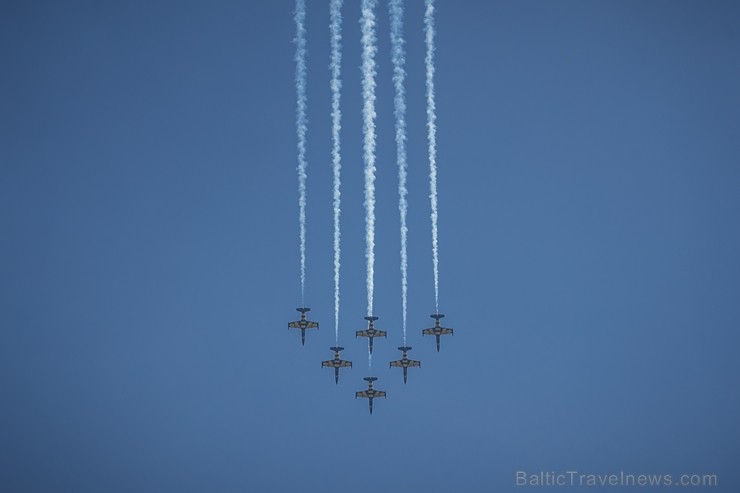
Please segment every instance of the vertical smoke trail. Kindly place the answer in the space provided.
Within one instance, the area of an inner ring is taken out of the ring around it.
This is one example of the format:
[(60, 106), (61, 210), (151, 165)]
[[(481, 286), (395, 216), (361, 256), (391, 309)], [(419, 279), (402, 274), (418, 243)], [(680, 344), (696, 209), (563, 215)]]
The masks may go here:
[(430, 189), (433, 257), (434, 275), (435, 304), (437, 313), (439, 312), (439, 280), (438, 257), (438, 229), (437, 225), (438, 217), (437, 186), (436, 141), (436, 124), (434, 84), (433, 76), (435, 71), (434, 64), (434, 0), (425, 0), (426, 9), (424, 17), (426, 53), (425, 61), (426, 71), (426, 87), (427, 105), (428, 149), (430, 169)]
[(306, 251), (306, 181), (307, 177), (306, 146), (307, 121), (306, 112), (307, 103), (306, 96), (306, 57), (305, 0), (296, 0), (296, 8), (294, 16), (296, 27), (296, 50), (295, 54), (296, 70), (295, 80), (297, 97), (296, 122), (298, 142), (297, 146), (298, 156), (299, 202), (300, 255), (301, 299), (304, 306)]
[[(374, 250), (375, 206), (375, 125), (375, 77), (376, 73), (375, 66), (376, 43), (375, 28), (375, 12), (376, 0), (362, 0), (361, 8), (362, 52), (362, 60), (363, 122), (365, 174), (366, 243), (367, 277), (367, 313), (370, 317), (373, 313), (374, 279)], [(371, 355), (368, 350), (369, 367), (372, 361)]]
[(405, 90), (404, 86), (405, 78), (405, 57), (403, 33), (403, 0), (390, 0), (389, 7), (391, 22), (391, 37), (393, 72), (393, 78), (395, 89), (394, 109), (396, 124), (396, 133), (395, 137), (397, 148), (399, 206), (400, 218), (401, 252), (402, 316), (403, 340), (404, 346), (406, 346), (407, 292), (407, 236), (408, 230), (406, 221), (408, 205), (406, 196), (408, 192), (406, 184), (407, 176), (406, 127), (405, 115), (406, 111)]
[(330, 9), (331, 57), (330, 65), (331, 79), (330, 85), (332, 97), (332, 159), (333, 181), (333, 210), (334, 232), (333, 244), (334, 252), (334, 291), (335, 313), (335, 333), (336, 345), (339, 346), (340, 266), (340, 214), (341, 210), (340, 177), (341, 165), (340, 142), (341, 119), (340, 100), (341, 82), (340, 78), (341, 70), (341, 24), (342, 20), (341, 11), (343, 0), (331, 0)]
[(374, 279), (374, 250), (375, 204), (375, 146), (376, 142), (375, 125), (375, 77), (376, 73), (375, 66), (376, 43), (375, 28), (375, 16), (374, 11), (377, 0), (362, 0), (362, 17), (361, 21), (362, 33), (362, 60), (363, 122), (364, 144), (365, 178), (366, 239), (367, 279), (367, 304), (368, 316), (372, 315), (373, 311)]

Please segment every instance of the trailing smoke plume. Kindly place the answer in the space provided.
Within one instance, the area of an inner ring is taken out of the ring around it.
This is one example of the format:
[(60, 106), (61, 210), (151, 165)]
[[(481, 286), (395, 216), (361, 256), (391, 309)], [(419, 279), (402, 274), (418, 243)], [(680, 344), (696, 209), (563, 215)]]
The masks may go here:
[(362, 0), (361, 10), (362, 14), (361, 22), (362, 36), (362, 71), (363, 117), (365, 180), (366, 240), (367, 281), (367, 316), (373, 315), (374, 279), (374, 244), (375, 214), (375, 145), (376, 141), (375, 124), (375, 92), (376, 82), (375, 57), (376, 53), (375, 16), (374, 11), (376, 4), (376, 0)]
[(434, 0), (425, 0), (426, 7), (424, 20), (426, 52), (425, 62), (426, 70), (427, 121), (428, 133), (428, 150), (430, 170), (430, 189), (432, 236), (435, 302), (437, 314), (439, 311), (439, 285), (438, 252), (438, 225), (437, 169), (436, 156), (436, 111), (434, 88), (434, 37), (435, 33), (434, 26)]
[(391, 27), (391, 38), (393, 73), (393, 80), (395, 89), (394, 110), (396, 130), (395, 138), (397, 147), (398, 183), (400, 223), (401, 251), (402, 324), (404, 347), (406, 343), (407, 293), (408, 284), (407, 279), (407, 211), (408, 207), (407, 198), (407, 177), (406, 124), (405, 116), (406, 110), (405, 89), (404, 85), (405, 79), (405, 57), (403, 33), (403, 0), (390, 0), (389, 4)]
[(331, 80), (330, 84), (332, 99), (332, 159), (333, 181), (333, 213), (334, 235), (333, 239), (334, 259), (334, 293), (335, 315), (335, 333), (336, 345), (339, 345), (340, 281), (340, 260), (341, 256), (340, 243), (340, 228), (341, 198), (340, 187), (341, 157), (340, 150), (341, 112), (340, 108), (341, 92), (341, 43), (342, 39), (341, 26), (342, 19), (341, 14), (342, 0), (331, 0), (330, 9), (331, 60), (330, 64)]
[(307, 104), (306, 89), (306, 54), (305, 19), (306, 15), (305, 6), (305, 0), (296, 0), (296, 8), (294, 16), (296, 27), (296, 50), (295, 54), (296, 70), (295, 81), (297, 98), (296, 121), (298, 142), (297, 146), (298, 154), (299, 208), (300, 264), (301, 292), (302, 307), (304, 303), (306, 268), (306, 182), (307, 178), (306, 145), (307, 122), (306, 111)]

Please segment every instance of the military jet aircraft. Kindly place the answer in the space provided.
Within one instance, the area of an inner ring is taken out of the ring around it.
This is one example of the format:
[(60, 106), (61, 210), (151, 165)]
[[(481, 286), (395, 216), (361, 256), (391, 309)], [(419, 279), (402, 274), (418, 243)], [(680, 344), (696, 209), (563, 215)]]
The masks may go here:
[(377, 381), (377, 377), (365, 377), (364, 380), (368, 382), (368, 389), (362, 391), (356, 392), (356, 397), (369, 398), (369, 411), (372, 416), (373, 410), (373, 399), (379, 397), (386, 397), (386, 391), (375, 390), (373, 387), (373, 381)]
[(310, 308), (295, 308), (302, 314), (300, 320), (288, 323), (288, 327), (289, 329), (293, 328), (301, 330), (301, 339), (302, 345), (305, 345), (305, 333), (306, 329), (311, 329), (313, 328), (318, 329), (319, 325), (317, 322), (310, 321), (306, 319), (306, 312), (310, 311)]
[(436, 342), (437, 350), (439, 353), (440, 347), (440, 336), (445, 335), (453, 335), (454, 331), (452, 328), (446, 328), (440, 326), (440, 319), (445, 316), (441, 314), (432, 314), (431, 317), (435, 319), (435, 327), (422, 330), (423, 335), (432, 335), (436, 336)]
[(374, 329), (374, 321), (379, 319), (376, 317), (372, 316), (363, 317), (370, 323), (367, 330), (356, 331), (356, 337), (368, 337), (369, 343), (369, 351), (372, 355), (373, 347), (373, 339), (376, 337), (386, 337), (387, 335), (386, 331)]
[(330, 350), (333, 350), (335, 352), (334, 359), (322, 361), (322, 367), (330, 367), (334, 368), (335, 372), (335, 383), (339, 384), (338, 383), (339, 375), (339, 369), (346, 367), (352, 367), (352, 362), (350, 361), (340, 359), (340, 351), (345, 349), (342, 347), (330, 347)]
[(402, 351), (402, 359), (393, 361), (390, 362), (390, 367), (398, 367), (403, 368), (403, 374), (404, 382), (406, 385), (407, 379), (407, 371), (409, 367), (421, 367), (421, 362), (417, 360), (410, 360), (407, 356), (407, 352), (413, 348), (406, 346), (402, 346), (397, 348)]

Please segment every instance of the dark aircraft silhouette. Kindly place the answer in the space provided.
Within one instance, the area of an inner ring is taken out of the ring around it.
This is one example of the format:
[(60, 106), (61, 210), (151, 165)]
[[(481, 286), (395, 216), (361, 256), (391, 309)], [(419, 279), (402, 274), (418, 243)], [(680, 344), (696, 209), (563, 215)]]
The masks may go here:
[(369, 343), (369, 351), (372, 355), (373, 347), (373, 339), (376, 337), (386, 337), (387, 335), (386, 331), (374, 329), (374, 321), (379, 319), (378, 317), (370, 316), (364, 317), (369, 323), (368, 329), (359, 331), (356, 331), (356, 337), (368, 337)]
[(369, 398), (369, 411), (372, 416), (373, 410), (373, 399), (379, 397), (386, 397), (386, 391), (375, 390), (373, 387), (373, 381), (377, 381), (377, 377), (365, 377), (364, 380), (368, 382), (368, 389), (362, 391), (356, 392), (356, 397)]
[(333, 350), (335, 352), (334, 359), (330, 360), (322, 361), (322, 367), (330, 367), (334, 368), (335, 372), (335, 383), (339, 384), (338, 383), (339, 375), (339, 369), (346, 367), (352, 367), (352, 362), (350, 361), (340, 359), (340, 351), (345, 349), (342, 347), (330, 347), (330, 350)]
[(310, 311), (310, 308), (295, 308), (302, 314), (300, 320), (288, 323), (289, 329), (293, 328), (301, 330), (301, 339), (302, 345), (305, 345), (305, 333), (306, 329), (311, 329), (313, 328), (318, 329), (319, 325), (317, 322), (308, 321), (306, 318), (306, 312)]
[(435, 319), (435, 327), (422, 330), (423, 335), (432, 335), (436, 336), (436, 345), (438, 353), (440, 349), (440, 336), (445, 335), (453, 335), (454, 331), (452, 328), (446, 328), (440, 326), (440, 319), (445, 316), (441, 314), (432, 314), (431, 317)]
[(390, 362), (390, 367), (399, 367), (403, 368), (403, 373), (404, 383), (408, 382), (407, 381), (407, 371), (409, 367), (421, 367), (421, 362), (417, 360), (410, 360), (407, 356), (407, 352), (413, 348), (406, 346), (402, 346), (397, 348), (402, 351), (402, 359), (393, 361)]

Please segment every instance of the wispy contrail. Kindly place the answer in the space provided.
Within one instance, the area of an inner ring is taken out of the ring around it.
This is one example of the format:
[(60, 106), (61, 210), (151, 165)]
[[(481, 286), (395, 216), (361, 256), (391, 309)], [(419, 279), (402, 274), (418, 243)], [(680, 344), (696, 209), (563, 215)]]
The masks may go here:
[(306, 145), (307, 122), (306, 111), (307, 104), (306, 91), (306, 38), (305, 19), (306, 15), (305, 0), (296, 0), (296, 8), (294, 16), (296, 27), (296, 36), (295, 40), (296, 48), (295, 56), (296, 68), (295, 80), (297, 97), (296, 122), (298, 142), (297, 146), (298, 156), (299, 203), (300, 267), (302, 307), (304, 305), (306, 250), (306, 182), (307, 178)]
[(365, 185), (366, 237), (367, 281), (367, 315), (371, 316), (373, 312), (374, 280), (374, 250), (375, 206), (375, 146), (376, 142), (375, 123), (375, 94), (376, 82), (375, 57), (376, 53), (375, 16), (374, 11), (376, 4), (376, 0), (362, 0), (361, 8), (362, 14), (361, 22), (362, 36), (362, 60), (363, 122), (364, 141)]
[(330, 85), (332, 97), (332, 159), (333, 181), (333, 210), (334, 232), (333, 244), (334, 250), (334, 291), (335, 313), (335, 333), (336, 345), (339, 346), (340, 270), (340, 260), (341, 256), (340, 243), (341, 183), (340, 178), (341, 166), (340, 141), (341, 119), (340, 101), (341, 95), (341, 43), (342, 39), (341, 26), (342, 19), (341, 14), (342, 0), (331, 0), (330, 7), (331, 60), (330, 64), (331, 80)]
[(405, 121), (406, 105), (404, 81), (405, 83), (405, 57), (403, 33), (403, 0), (390, 0), (389, 5), (391, 28), (391, 37), (393, 72), (393, 78), (395, 89), (394, 109), (396, 126), (396, 133), (395, 137), (397, 148), (399, 206), (400, 218), (401, 253), (402, 317), (403, 339), (404, 346), (406, 346), (407, 296), (407, 235), (408, 231), (407, 224), (407, 185), (406, 119)]
[(436, 124), (434, 84), (434, 48), (434, 0), (425, 0), (426, 7), (424, 20), (425, 30), (426, 58), (425, 56), (426, 77), (427, 115), (428, 141), (428, 150), (430, 170), (430, 188), (432, 235), (435, 300), (436, 310), (439, 313), (439, 280), (438, 257), (438, 228), (437, 224), (438, 218), (437, 175), (436, 150)]

